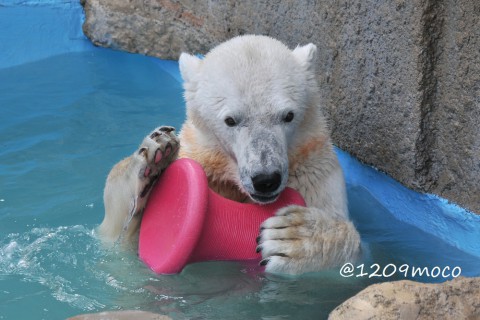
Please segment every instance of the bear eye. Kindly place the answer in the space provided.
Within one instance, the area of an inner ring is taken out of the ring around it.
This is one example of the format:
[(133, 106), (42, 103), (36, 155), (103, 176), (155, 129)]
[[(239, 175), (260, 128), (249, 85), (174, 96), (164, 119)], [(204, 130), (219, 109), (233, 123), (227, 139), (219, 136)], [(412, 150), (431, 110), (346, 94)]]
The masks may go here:
[(231, 117), (227, 117), (225, 120), (226, 125), (230, 127), (232, 127), (236, 125), (236, 124), (235, 120)]
[(292, 121), (294, 117), (294, 113), (292, 112), (288, 112), (284, 119), (285, 122), (290, 122)]

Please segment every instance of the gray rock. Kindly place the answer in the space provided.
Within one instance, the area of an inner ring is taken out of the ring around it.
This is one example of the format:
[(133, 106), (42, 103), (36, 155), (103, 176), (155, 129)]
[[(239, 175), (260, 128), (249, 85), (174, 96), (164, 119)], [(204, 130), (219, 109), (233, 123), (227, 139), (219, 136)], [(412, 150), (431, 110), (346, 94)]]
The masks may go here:
[(476, 0), (411, 0), (366, 1), (354, 0), (285, 1), (262, 0), (254, 1), (136, 0), (127, 1), (105, 0), (84, 0), (86, 15), (83, 31), (95, 44), (175, 60), (182, 51), (193, 53), (205, 53), (215, 45), (236, 35), (249, 33), (270, 35), (292, 46), (313, 42), (319, 47), (318, 75), (326, 113), (329, 117), (334, 142), (340, 147), (412, 188), (437, 194), (480, 214), (480, 3)]
[(186, 6), (176, 1), (165, 0), (161, 1), (149, 1), (137, 0), (127, 1), (105, 0), (86, 0), (83, 5), (87, 16), (83, 28), (84, 32), (96, 45), (159, 57), (166, 59), (177, 59), (181, 51), (194, 52), (206, 52), (215, 41), (215, 35), (208, 31), (209, 23), (203, 14), (207, 11), (206, 2), (186, 1), (190, 4)]
[(431, 109), (426, 130), (431, 136), (427, 156), (427, 170), (423, 184), (426, 190), (465, 205), (480, 214), (480, 1), (446, 1), (439, 15), (439, 35), (434, 52), (436, 57), (432, 80), (436, 82), (435, 90), (432, 94)]
[(425, 284), (407, 280), (371, 285), (333, 310), (329, 316), (329, 320), (344, 319), (368, 319), (372, 320), (379, 319), (385, 320), (396, 319), (415, 319), (419, 320), (436, 319), (480, 319), (480, 278), (459, 278), (440, 284)]

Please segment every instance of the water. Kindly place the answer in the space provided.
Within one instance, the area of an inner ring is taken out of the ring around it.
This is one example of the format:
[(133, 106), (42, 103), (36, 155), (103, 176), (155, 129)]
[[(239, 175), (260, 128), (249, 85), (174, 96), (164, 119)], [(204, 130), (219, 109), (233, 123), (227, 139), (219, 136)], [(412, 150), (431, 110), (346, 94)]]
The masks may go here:
[[(403, 278), (397, 275), (390, 277), (340, 277), (338, 270), (309, 274), (297, 278), (264, 274), (256, 264), (247, 262), (209, 262), (190, 265), (181, 274), (170, 276), (156, 276), (138, 260), (135, 253), (108, 251), (100, 246), (93, 230), (101, 222), (103, 215), (102, 195), (105, 178), (114, 163), (133, 152), (145, 135), (158, 125), (167, 124), (180, 128), (185, 113), (181, 86), (151, 58), (98, 49), (89, 52), (60, 55), (36, 62), (0, 70), (0, 319), (60, 319), (82, 313), (110, 310), (138, 309), (167, 314), (176, 319), (324, 319), (333, 308), (371, 283)], [(464, 275), (479, 275), (480, 259), (466, 254), (413, 227), (395, 220), (365, 189), (349, 185), (350, 210), (366, 244), (365, 265), (390, 263), (423, 266), (461, 266)], [(417, 277), (423, 281), (444, 281), (438, 278)]]

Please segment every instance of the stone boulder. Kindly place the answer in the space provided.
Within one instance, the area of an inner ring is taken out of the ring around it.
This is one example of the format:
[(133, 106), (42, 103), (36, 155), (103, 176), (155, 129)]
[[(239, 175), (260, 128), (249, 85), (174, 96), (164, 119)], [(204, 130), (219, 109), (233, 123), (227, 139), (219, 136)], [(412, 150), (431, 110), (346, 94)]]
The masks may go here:
[(371, 285), (333, 310), (329, 316), (329, 320), (344, 319), (355, 319), (359, 320), (366, 319), (374, 320), (413, 319), (419, 320), (436, 319), (480, 319), (480, 278), (459, 278), (440, 284), (426, 284), (405, 280)]
[(480, 2), (476, 0), (411, 0), (364, 1), (357, 0), (279, 1), (268, 0), (250, 1), (138, 0), (123, 1), (110, 0), (83, 0), (86, 16), (84, 32), (95, 44), (175, 60), (182, 51), (193, 53), (205, 53), (215, 45), (234, 36), (248, 33), (270, 35), (293, 47), (310, 42), (317, 44), (319, 55), (317, 69), (325, 113), (329, 116), (333, 139), (337, 145), (366, 163), (372, 165), (413, 189), (437, 194), (480, 214)]

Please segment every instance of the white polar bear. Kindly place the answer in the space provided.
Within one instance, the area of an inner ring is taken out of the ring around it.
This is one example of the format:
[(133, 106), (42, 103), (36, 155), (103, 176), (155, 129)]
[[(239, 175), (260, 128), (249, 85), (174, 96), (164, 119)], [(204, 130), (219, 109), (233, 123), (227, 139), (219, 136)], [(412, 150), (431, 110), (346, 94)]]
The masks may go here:
[[(344, 178), (332, 145), (328, 130), (320, 109), (320, 98), (315, 73), (316, 45), (310, 44), (291, 50), (280, 42), (269, 37), (248, 35), (234, 38), (216, 47), (202, 59), (183, 53), (178, 61), (184, 82), (187, 118), (177, 138), (172, 127), (160, 127), (147, 136), (138, 150), (113, 168), (107, 180), (104, 196), (106, 213), (98, 232), (107, 240), (116, 241), (122, 233), (124, 242), (132, 242), (138, 229), (141, 214), (151, 187), (162, 170), (178, 156), (194, 159), (202, 165), (207, 175), (210, 188), (231, 200), (265, 203), (273, 202), (287, 185), (302, 193), (308, 207), (291, 206), (283, 208), (262, 224), (256, 250), (261, 251), (266, 271), (295, 274), (319, 270), (339, 265), (356, 258), (360, 250), (360, 236), (348, 218)], [(127, 226), (124, 222), (131, 214), (135, 221)]]

